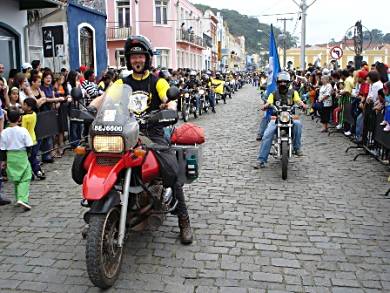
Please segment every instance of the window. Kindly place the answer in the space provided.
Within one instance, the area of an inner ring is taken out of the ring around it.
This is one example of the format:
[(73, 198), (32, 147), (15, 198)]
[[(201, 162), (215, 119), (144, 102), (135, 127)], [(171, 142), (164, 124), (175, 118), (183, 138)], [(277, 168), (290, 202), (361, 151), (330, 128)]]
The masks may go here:
[(117, 14), (118, 26), (121, 27), (130, 27), (130, 2), (128, 1), (117, 1)]
[(156, 51), (159, 51), (160, 53), (160, 54), (156, 56), (156, 66), (159, 67), (169, 67), (169, 50), (164, 49), (160, 49)]
[(155, 0), (155, 18), (156, 24), (165, 24), (165, 26), (168, 22), (168, 0)]
[(124, 50), (120, 50), (118, 48), (115, 52), (116, 62), (116, 66), (119, 67), (125, 67), (126, 65), (126, 61), (124, 53)]
[(81, 56), (80, 65), (84, 65), (90, 68), (94, 68), (94, 57), (93, 43), (94, 45), (93, 37), (93, 33), (91, 29), (87, 27), (82, 27), (80, 30), (80, 54)]

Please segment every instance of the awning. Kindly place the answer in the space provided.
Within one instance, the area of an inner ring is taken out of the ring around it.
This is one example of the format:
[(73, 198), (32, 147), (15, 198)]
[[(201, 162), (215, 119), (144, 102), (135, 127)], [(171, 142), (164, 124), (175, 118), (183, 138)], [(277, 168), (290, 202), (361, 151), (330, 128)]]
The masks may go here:
[(54, 8), (62, 6), (65, 4), (64, 1), (54, 0), (19, 0), (19, 8), (20, 10), (37, 9), (50, 8)]

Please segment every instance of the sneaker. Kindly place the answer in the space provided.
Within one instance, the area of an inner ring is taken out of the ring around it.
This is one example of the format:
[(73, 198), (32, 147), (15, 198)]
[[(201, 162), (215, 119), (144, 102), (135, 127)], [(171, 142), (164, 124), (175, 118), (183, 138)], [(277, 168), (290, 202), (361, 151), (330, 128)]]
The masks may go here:
[(387, 125), (387, 122), (385, 120), (381, 122), (380, 125), (383, 126)]
[(299, 149), (294, 152), (296, 156), (303, 156), (303, 154), (302, 150)]
[(390, 131), (390, 125), (389, 124), (387, 125), (386, 126), (383, 130), (383, 131), (388, 132)]
[(216, 112), (214, 108), (212, 108), (212, 113), (216, 113)]
[(345, 131), (344, 134), (346, 136), (350, 136), (352, 133), (349, 131)]
[(3, 198), (0, 194), (0, 206), (9, 204), (12, 202), (10, 200)]
[(25, 212), (26, 211), (30, 211), (31, 210), (31, 206), (26, 203), (23, 202), (19, 200), (15, 203), (18, 205), (18, 206), (23, 208)]
[(253, 166), (254, 169), (261, 169), (265, 168), (265, 163), (263, 162), (257, 162), (256, 165)]
[(40, 169), (39, 171), (38, 171), (34, 174), (35, 176), (36, 177), (40, 179), (40, 180), (44, 180), (46, 178), (44, 174)]
[(343, 125), (342, 124), (338, 124), (336, 127), (337, 130), (339, 130), (343, 128)]

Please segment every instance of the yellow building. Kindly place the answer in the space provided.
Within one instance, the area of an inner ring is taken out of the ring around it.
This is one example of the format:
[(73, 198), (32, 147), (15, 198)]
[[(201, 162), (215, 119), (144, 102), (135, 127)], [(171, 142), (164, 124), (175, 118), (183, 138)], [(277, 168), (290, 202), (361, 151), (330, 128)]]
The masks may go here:
[[(318, 46), (306, 47), (305, 58), (306, 65), (310, 63), (315, 64), (316, 60), (322, 67), (327, 67), (333, 59), (330, 54), (330, 51), (333, 46), (326, 45), (322, 46)], [(390, 64), (390, 45), (389, 44), (376, 48), (372, 48), (363, 51), (362, 55), (364, 60), (370, 65), (378, 61), (386, 64)], [(286, 58), (287, 62), (291, 61), (294, 68), (301, 68), (300, 59), (300, 48), (292, 48), (287, 50)], [(343, 51), (343, 55), (338, 61), (338, 63), (341, 68), (346, 67), (349, 61), (354, 61), (355, 52), (347, 48), (346, 48), (341, 44), (340, 46)], [(283, 64), (283, 51), (279, 48), (280, 64)]]

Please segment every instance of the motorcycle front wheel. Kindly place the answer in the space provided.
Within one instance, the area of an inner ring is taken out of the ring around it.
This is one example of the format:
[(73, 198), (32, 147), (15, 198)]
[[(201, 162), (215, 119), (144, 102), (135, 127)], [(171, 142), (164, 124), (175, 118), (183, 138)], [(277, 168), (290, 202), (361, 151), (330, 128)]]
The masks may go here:
[(283, 141), (281, 145), (282, 151), (282, 156), (281, 160), (282, 166), (282, 179), (285, 180), (287, 179), (288, 168), (289, 150), (288, 143), (285, 141)]
[(104, 289), (110, 288), (116, 281), (119, 275), (122, 261), (123, 251), (122, 247), (117, 247), (119, 232), (120, 211), (119, 208), (113, 208), (106, 214), (90, 214), (89, 227), (86, 243), (86, 255), (87, 271), (90, 279), (93, 284), (98, 287)]
[(187, 122), (189, 119), (189, 108), (186, 103), (185, 105), (184, 103), (182, 110), (182, 117), (184, 122)]

